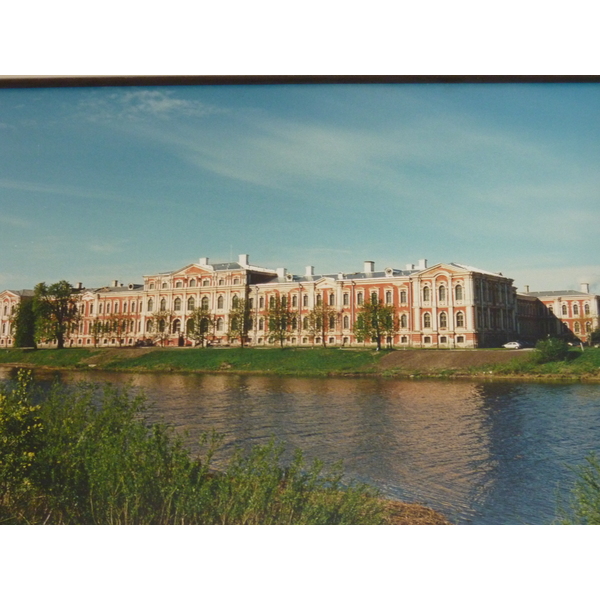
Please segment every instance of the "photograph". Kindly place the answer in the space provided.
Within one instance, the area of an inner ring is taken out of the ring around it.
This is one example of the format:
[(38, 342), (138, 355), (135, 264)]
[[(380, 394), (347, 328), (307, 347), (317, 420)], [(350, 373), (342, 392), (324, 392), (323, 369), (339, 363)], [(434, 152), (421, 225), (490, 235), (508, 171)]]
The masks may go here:
[(600, 79), (580, 77), (324, 76), (125, 77), (0, 78), (0, 523), (8, 525), (600, 525)]

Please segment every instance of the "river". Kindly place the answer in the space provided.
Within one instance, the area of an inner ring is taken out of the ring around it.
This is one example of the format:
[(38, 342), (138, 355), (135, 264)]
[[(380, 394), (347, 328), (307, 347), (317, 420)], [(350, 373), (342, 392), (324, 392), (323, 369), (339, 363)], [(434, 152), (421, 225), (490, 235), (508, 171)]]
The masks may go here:
[[(69, 372), (53, 373), (37, 371), (36, 378), (43, 383), (56, 378), (69, 385), (84, 381), (132, 386), (136, 390), (143, 390), (150, 402), (149, 417), (165, 419), (179, 431), (188, 431), (191, 449), (200, 434), (213, 429), (224, 435), (224, 444), (216, 462), (226, 460), (234, 448), (267, 441), (273, 436), (284, 443), (290, 454), (294, 448), (301, 448), (309, 459), (319, 458), (327, 464), (342, 460), (347, 477), (376, 486), (389, 498), (424, 504), (439, 511), (457, 524), (548, 524), (556, 521), (558, 497), (566, 500), (575, 476), (570, 468), (580, 464), (590, 451), (600, 452), (600, 387), (596, 384), (547, 384), (499, 381), (467, 381), (399, 380), (367, 378), (307, 378), (228, 375), (132, 374), (97, 372)], [(12, 379), (17, 371), (0, 367), (0, 379)]]

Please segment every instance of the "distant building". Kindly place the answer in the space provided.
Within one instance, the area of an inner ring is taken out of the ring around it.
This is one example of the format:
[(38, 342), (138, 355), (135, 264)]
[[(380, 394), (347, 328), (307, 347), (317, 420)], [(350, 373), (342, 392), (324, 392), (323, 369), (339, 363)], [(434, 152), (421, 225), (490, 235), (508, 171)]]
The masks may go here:
[[(229, 338), (229, 315), (238, 300), (246, 300), (249, 311), (247, 343), (254, 346), (269, 346), (269, 307), (276, 297), (286, 303), (290, 311), (290, 325), (286, 345), (309, 346), (322, 343), (321, 335), (311, 335), (307, 316), (320, 304), (333, 308), (334, 315), (328, 324), (325, 342), (333, 346), (364, 346), (354, 336), (353, 327), (365, 301), (377, 301), (394, 307), (399, 328), (382, 343), (392, 346), (422, 348), (462, 348), (493, 347), (520, 338), (537, 339), (557, 327), (544, 308), (551, 304), (554, 311), (562, 312), (566, 302), (569, 314), (568, 326), (587, 333), (598, 326), (598, 296), (561, 291), (556, 300), (546, 292), (517, 294), (512, 278), (456, 263), (441, 263), (428, 267), (425, 259), (400, 269), (390, 267), (377, 271), (372, 261), (364, 261), (362, 272), (315, 274), (313, 266), (306, 267), (304, 275), (290, 273), (284, 268), (272, 269), (250, 265), (248, 254), (241, 254), (237, 261), (211, 264), (207, 257), (174, 271), (143, 276), (143, 284), (120, 284), (117, 280), (107, 287), (87, 289), (79, 285), (81, 319), (66, 345), (79, 347), (133, 345), (156, 339), (158, 329), (164, 329), (161, 342), (167, 345), (190, 345), (191, 311), (200, 306), (210, 311), (215, 324), (206, 338), (213, 346), (240, 343)], [(0, 292), (0, 348), (13, 345), (10, 315), (24, 294), (34, 294), (31, 290)], [(109, 322), (120, 324), (109, 331), (96, 325)], [(170, 315), (167, 320), (161, 318), (160, 313)]]

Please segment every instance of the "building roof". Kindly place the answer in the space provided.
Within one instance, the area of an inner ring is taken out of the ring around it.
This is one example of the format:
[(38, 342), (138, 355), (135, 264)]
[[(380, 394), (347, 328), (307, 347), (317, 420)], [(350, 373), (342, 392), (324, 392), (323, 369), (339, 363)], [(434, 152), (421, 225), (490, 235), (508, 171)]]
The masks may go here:
[(16, 295), (23, 297), (33, 297), (34, 295), (34, 290), (27, 289), (24, 289), (20, 290), (6, 290)]
[(448, 265), (459, 267), (459, 268), (478, 273), (495, 276), (496, 277), (506, 277), (500, 273), (495, 273), (474, 267), (452, 262)]
[(594, 295), (586, 292), (572, 290), (559, 290), (555, 291), (549, 291), (527, 292), (520, 292), (521, 294), (526, 295), (538, 297), (567, 296), (592, 296)]

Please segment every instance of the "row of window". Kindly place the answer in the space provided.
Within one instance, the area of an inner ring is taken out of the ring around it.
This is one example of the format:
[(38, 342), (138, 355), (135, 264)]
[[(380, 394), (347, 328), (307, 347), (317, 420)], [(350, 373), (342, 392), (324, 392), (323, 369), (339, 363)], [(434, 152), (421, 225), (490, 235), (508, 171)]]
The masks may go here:
[[(561, 312), (562, 316), (568, 316), (568, 304), (562, 304), (561, 308)], [(579, 308), (579, 304), (572, 304), (573, 315), (576, 316), (580, 315)], [(590, 306), (586, 303), (584, 306), (583, 311), (585, 316), (590, 315)]]
[[(438, 300), (441, 302), (445, 302), (447, 298), (447, 287), (441, 284), (438, 288)], [(454, 297), (456, 301), (463, 301), (463, 286), (459, 284), (454, 287)], [(422, 297), (424, 302), (430, 302), (432, 293), (431, 292), (431, 288), (427, 285), (425, 285), (422, 290)]]
[[(210, 286), (211, 280), (207, 278), (200, 280), (202, 286), (205, 287)], [(197, 279), (190, 279), (188, 283), (188, 287), (197, 287)], [(179, 280), (175, 282), (175, 288), (183, 288), (183, 281)], [(225, 279), (219, 279), (217, 283), (218, 286), (225, 286)], [(163, 289), (168, 289), (169, 286), (167, 282), (162, 282), (160, 288)], [(240, 278), (234, 278), (232, 285), (240, 285)], [(155, 288), (155, 282), (150, 282), (147, 289), (154, 290)]]

